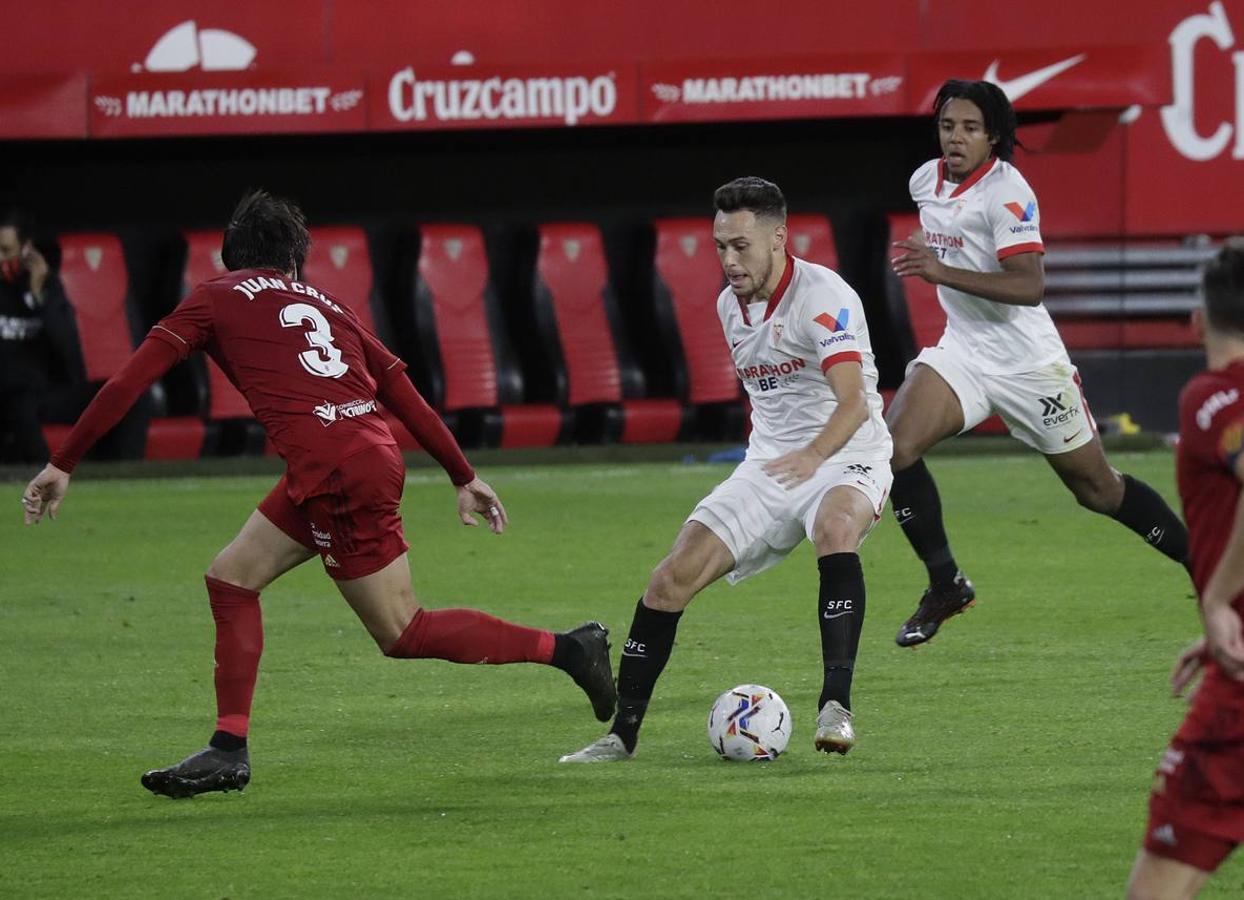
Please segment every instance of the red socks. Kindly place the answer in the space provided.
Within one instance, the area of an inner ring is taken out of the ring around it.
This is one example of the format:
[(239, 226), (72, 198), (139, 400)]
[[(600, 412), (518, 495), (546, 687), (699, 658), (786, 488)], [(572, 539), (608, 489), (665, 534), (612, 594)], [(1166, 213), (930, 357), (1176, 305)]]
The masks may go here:
[(504, 664), (522, 662), (551, 663), (555, 640), (552, 632), (517, 625), (472, 609), (449, 609), (431, 610), (419, 609), (395, 644), (386, 651), (387, 656), (395, 658), (434, 658), (460, 663)]
[(252, 701), (263, 644), (263, 634), (259, 593), (205, 575), (213, 617), (216, 625), (215, 664), (214, 677), (218, 712), (217, 729), (242, 738), (247, 736)]

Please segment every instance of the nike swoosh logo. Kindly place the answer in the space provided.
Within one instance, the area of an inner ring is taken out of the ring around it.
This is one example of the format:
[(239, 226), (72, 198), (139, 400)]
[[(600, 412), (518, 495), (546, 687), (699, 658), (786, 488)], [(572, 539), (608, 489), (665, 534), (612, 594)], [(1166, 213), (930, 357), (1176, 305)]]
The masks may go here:
[(1068, 437), (1063, 438), (1063, 444), (1068, 443), (1075, 438), (1081, 433), (1083, 429), (1081, 429), (1072, 435)]
[(829, 620), (835, 619), (847, 615), (852, 614), (854, 610), (845, 610), (847, 611), (840, 612), (833, 615), (824, 614), (824, 619)]
[(994, 59), (986, 71), (983, 79), (998, 85), (1012, 103), (1029, 93), (1048, 81), (1083, 61), (1088, 54), (1082, 53), (1077, 55), (1013, 79), (1004, 81), (998, 78), (998, 68), (1001, 60)]
[(623, 651), (621, 655), (623, 657), (646, 659), (646, 655), (631, 652)]
[(736, 341), (732, 341), (732, 349), (735, 348), (740, 344), (743, 342), (740, 340)]

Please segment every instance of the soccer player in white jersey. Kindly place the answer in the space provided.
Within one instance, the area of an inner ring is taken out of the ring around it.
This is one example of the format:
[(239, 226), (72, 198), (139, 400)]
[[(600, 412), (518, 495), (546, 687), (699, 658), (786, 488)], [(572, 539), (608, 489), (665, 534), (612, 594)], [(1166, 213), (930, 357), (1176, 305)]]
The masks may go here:
[(807, 536), (817, 548), (820, 587), (815, 612), (821, 635), (823, 678), (815, 745), (818, 750), (845, 754), (855, 743), (849, 690), (864, 616), (865, 586), (857, 549), (881, 513), (890, 485), (891, 441), (883, 419), (875, 366), (862, 306), (857, 294), (832, 270), (792, 257), (787, 251), (786, 201), (776, 184), (748, 176), (725, 184), (715, 192), (714, 237), (728, 285), (718, 298), (717, 309), (737, 372), (752, 401), (752, 433), (744, 462), (692, 510), (668, 555), (657, 566), (636, 609), (619, 668), (619, 707), (610, 733), (580, 751), (562, 757), (561, 762), (604, 762), (631, 759), (654, 685), (669, 659), (681, 613), (698, 592), (724, 575), (733, 584), (777, 564)]
[(929, 587), (895, 639), (900, 646), (915, 646), (932, 638), (943, 621), (968, 607), (975, 599), (974, 587), (957, 566), (945, 533), (937, 488), (921, 457), (941, 440), (973, 428), (990, 415), (999, 413), (1013, 436), (1042, 454), (1082, 506), (1118, 520), (1167, 556), (1186, 565), (1188, 541), (1186, 528), (1159, 495), (1145, 483), (1114, 470), (1107, 461), (1077, 375), (1043, 301), (1044, 277), (1039, 207), (1035, 194), (1011, 161), (1015, 144), (1016, 115), (1002, 90), (989, 82), (949, 80), (940, 88), (934, 107), (942, 157), (922, 165), (910, 179), (910, 195), (919, 208), (922, 231), (896, 243), (892, 267), (899, 277), (919, 277), (935, 285), (948, 324), (936, 347), (924, 348), (912, 363), (886, 417), (894, 439), (892, 508), (907, 538), (928, 569)]

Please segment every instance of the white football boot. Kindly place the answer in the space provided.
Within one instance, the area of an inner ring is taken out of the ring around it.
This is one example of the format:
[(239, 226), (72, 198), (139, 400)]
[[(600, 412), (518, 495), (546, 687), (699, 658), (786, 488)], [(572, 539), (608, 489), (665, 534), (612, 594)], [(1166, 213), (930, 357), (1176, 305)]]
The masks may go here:
[(855, 744), (855, 734), (852, 722), (852, 713), (836, 701), (830, 699), (821, 710), (817, 719), (817, 731), (815, 737), (815, 748), (820, 751), (845, 755)]
[(608, 733), (591, 744), (576, 752), (559, 757), (559, 763), (592, 763), (626, 761), (633, 758), (634, 753), (627, 751), (620, 737), (613, 733)]

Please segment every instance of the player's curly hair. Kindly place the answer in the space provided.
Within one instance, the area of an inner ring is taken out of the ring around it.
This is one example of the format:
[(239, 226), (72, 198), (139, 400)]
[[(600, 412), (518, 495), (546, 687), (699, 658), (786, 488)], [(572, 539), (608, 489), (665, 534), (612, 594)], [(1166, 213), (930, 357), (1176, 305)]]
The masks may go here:
[(986, 134), (995, 141), (992, 154), (1005, 161), (1011, 161), (1016, 146), (1024, 146), (1016, 140), (1017, 118), (1010, 101), (1000, 87), (988, 81), (977, 81), (949, 79), (939, 89), (933, 105), (935, 123), (946, 103), (954, 99), (963, 99), (974, 103), (982, 112)]
[(1203, 297), (1206, 317), (1211, 329), (1244, 337), (1244, 238), (1235, 238), (1227, 241), (1214, 259), (1206, 266), (1203, 276)]
[(274, 197), (261, 189), (246, 192), (237, 205), (225, 230), (221, 254), (222, 261), (229, 271), (253, 268), (271, 268), (283, 272), (299, 273), (302, 269), (311, 242), (304, 214), (297, 205), (286, 199)]
[(719, 187), (714, 194), (714, 203), (717, 210), (728, 213), (744, 210), (751, 211), (757, 217), (766, 217), (781, 222), (785, 221), (787, 213), (786, 201), (779, 187), (770, 181), (754, 176), (746, 176), (737, 178)]

